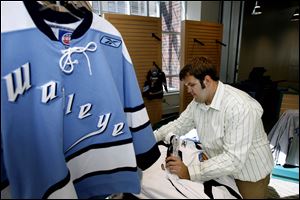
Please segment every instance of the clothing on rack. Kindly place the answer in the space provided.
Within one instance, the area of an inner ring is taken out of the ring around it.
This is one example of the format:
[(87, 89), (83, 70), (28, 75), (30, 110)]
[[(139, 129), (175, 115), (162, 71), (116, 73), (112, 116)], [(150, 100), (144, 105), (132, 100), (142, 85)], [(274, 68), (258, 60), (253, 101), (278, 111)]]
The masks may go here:
[(144, 170), (150, 167), (159, 157), (160, 153), (155, 140), (147, 112), (142, 99), (133, 65), (122, 37), (115, 27), (106, 20), (90, 12), (85, 12), (84, 17), (79, 21), (71, 17), (68, 13), (58, 12), (48, 9), (40, 11), (41, 5), (35, 1), (14, 1), (10, 2), (1, 2), (1, 198), (9, 189), (12, 198), (87, 198), (127, 192), (134, 193), (140, 193), (140, 179), (137, 168)]
[(166, 92), (168, 92), (167, 86), (165, 73), (154, 63), (152, 68), (147, 72), (146, 81), (144, 82), (143, 93), (142, 91), (143, 96), (150, 100), (155, 99), (162, 99), (163, 97), (163, 86)]
[(287, 164), (297, 166), (299, 166), (299, 110), (286, 110), (281, 116), (277, 123), (273, 127), (268, 135), (268, 139), (269, 139), (272, 152), (274, 159), (275, 165), (279, 164), (283, 166), (283, 165)]

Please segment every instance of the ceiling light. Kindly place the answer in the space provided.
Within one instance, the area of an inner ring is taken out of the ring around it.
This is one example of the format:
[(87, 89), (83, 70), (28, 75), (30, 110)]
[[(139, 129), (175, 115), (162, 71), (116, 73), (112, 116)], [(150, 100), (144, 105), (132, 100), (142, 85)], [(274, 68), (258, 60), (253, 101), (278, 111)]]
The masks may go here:
[(291, 19), (291, 21), (299, 21), (299, 8), (297, 8), (294, 13)]
[(260, 5), (258, 5), (258, 1), (256, 1), (255, 4), (255, 6), (252, 12), (252, 15), (258, 15), (262, 14), (262, 11)]

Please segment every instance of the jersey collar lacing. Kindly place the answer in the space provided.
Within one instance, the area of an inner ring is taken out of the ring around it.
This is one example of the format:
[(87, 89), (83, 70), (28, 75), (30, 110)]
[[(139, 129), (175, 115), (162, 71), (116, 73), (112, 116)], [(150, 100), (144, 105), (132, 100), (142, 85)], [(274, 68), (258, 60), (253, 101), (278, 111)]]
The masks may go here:
[(85, 51), (95, 51), (97, 48), (97, 46), (95, 42), (91, 42), (87, 44), (86, 47), (71, 47), (67, 49), (61, 51), (63, 55), (61, 57), (59, 63), (61, 69), (64, 73), (68, 74), (72, 73), (74, 68), (74, 64), (78, 64), (79, 63), (78, 60), (76, 60), (72, 61), (71, 55), (73, 54), (71, 53), (83, 53), (85, 56), (87, 60), (89, 70), (89, 74), (92, 75), (92, 73), (89, 58)]

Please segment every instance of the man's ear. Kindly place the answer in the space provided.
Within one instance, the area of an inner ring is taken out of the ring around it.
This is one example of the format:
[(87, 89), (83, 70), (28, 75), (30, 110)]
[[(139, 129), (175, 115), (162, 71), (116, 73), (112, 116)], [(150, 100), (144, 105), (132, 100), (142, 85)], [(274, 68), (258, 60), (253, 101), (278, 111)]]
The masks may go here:
[(204, 78), (203, 82), (206, 87), (210, 84), (212, 79), (211, 79), (209, 75), (206, 75)]

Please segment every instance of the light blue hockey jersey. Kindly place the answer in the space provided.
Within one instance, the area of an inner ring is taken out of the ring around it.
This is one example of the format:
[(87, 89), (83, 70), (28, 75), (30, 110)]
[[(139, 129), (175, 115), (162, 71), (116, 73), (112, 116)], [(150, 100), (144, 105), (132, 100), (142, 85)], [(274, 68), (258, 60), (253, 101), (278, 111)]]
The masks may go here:
[(140, 179), (136, 168), (146, 169), (159, 158), (160, 154), (156, 143), (146, 109), (143, 103), (132, 62), (120, 33), (106, 20), (88, 11), (80, 22), (65, 13), (58, 13), (49, 9), (44, 11), (39, 10), (41, 5), (34, 1), (22, 2), (1, 2), (1, 190), (4, 194), (9, 189), (13, 198), (87, 198), (123, 192), (140, 193)]

